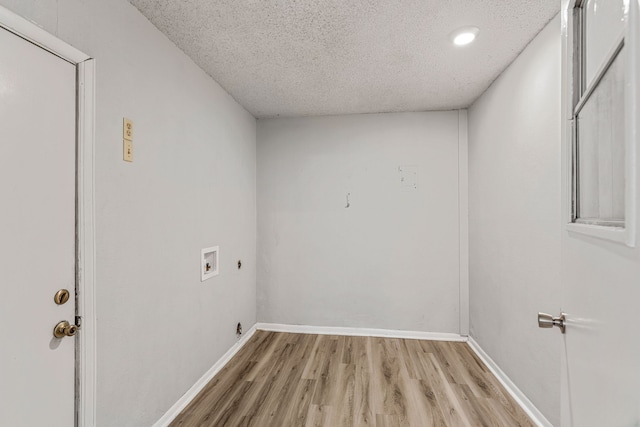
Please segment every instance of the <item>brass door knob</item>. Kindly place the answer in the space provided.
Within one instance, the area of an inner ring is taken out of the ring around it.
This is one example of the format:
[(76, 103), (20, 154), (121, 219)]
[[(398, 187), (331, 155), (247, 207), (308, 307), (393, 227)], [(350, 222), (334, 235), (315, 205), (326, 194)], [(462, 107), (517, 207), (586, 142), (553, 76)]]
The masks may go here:
[(60, 321), (54, 328), (53, 333), (54, 337), (58, 338), (62, 338), (66, 336), (74, 336), (77, 331), (77, 325), (72, 325), (67, 321)]

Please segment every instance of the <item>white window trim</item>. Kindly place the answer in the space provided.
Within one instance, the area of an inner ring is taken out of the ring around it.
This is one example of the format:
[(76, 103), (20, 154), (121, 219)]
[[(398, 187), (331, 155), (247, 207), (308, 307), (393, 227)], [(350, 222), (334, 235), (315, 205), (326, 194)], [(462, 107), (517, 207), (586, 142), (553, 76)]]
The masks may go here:
[(95, 303), (95, 227), (94, 180), (95, 112), (95, 60), (29, 21), (5, 8), (0, 5), (0, 27), (5, 29), (75, 65), (77, 70), (77, 196), (77, 290), (78, 294), (77, 313), (82, 319), (82, 332), (76, 335), (76, 385), (76, 408), (77, 426), (82, 427), (95, 427), (96, 403), (96, 326)]
[[(625, 93), (625, 216), (625, 228), (603, 226), (573, 222), (572, 215), (573, 181), (571, 164), (566, 168), (568, 175), (564, 177), (565, 184), (568, 188), (567, 195), (569, 199), (566, 204), (567, 208), (563, 214), (565, 230), (623, 244), (634, 248), (636, 244), (636, 179), (637, 175), (636, 154), (636, 148), (640, 134), (639, 130), (638, 115), (640, 103), (640, 92), (638, 91), (640, 66), (640, 55), (637, 51), (640, 47), (637, 31), (640, 18), (639, 6), (636, 1), (630, 1), (628, 10), (625, 16), (626, 21), (624, 34), (625, 52), (627, 56), (626, 67), (627, 89)], [(574, 60), (574, 29), (573, 10), (576, 4), (576, 0), (569, 0), (562, 11), (566, 25), (563, 29), (563, 68), (564, 72), (563, 81), (563, 120), (568, 123), (573, 116), (574, 106), (573, 102), (574, 96), (573, 72)], [(573, 127), (570, 122), (563, 133), (563, 145), (565, 152), (565, 161), (573, 162)]]

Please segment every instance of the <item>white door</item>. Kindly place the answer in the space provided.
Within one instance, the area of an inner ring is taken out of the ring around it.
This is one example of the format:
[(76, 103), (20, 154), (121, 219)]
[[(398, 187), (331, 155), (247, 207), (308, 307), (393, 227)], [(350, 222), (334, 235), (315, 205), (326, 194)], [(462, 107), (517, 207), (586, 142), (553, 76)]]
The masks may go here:
[[(74, 425), (75, 337), (54, 338), (53, 328), (60, 320), (75, 324), (75, 160), (76, 70), (75, 66), (4, 29), (0, 29), (0, 324), (3, 332), (0, 341), (0, 425), (14, 427), (27, 426), (68, 427)], [(54, 296), (59, 289), (67, 289), (71, 295), (67, 303), (59, 305), (54, 302)]]
[[(564, 201), (563, 209), (568, 216), (573, 206), (584, 205), (563, 225), (562, 248), (563, 281), (562, 298), (562, 311), (566, 313), (566, 332), (562, 337), (564, 344), (561, 370), (562, 378), (562, 427), (640, 427), (640, 252), (638, 231), (640, 223), (634, 199), (640, 200), (638, 175), (633, 173), (633, 163), (640, 164), (637, 101), (640, 97), (638, 86), (639, 63), (638, 0), (589, 0), (582, 3), (581, 19), (585, 22), (584, 95), (588, 96), (589, 86), (602, 76), (598, 88), (582, 104), (574, 97), (566, 96), (564, 104), (565, 120), (563, 168), (565, 172)], [(563, 0), (563, 27), (565, 31), (565, 87), (571, 87), (572, 73), (571, 49), (576, 16), (572, 14), (574, 2)], [(572, 190), (572, 155), (580, 160), (577, 170), (578, 190)], [(572, 116), (577, 118), (577, 137), (572, 136), (570, 125)], [(585, 216), (604, 221), (600, 227), (589, 225)], [(577, 138), (578, 154), (573, 154), (570, 140)], [(623, 75), (623, 84), (615, 83)], [(571, 202), (573, 192), (579, 196)]]

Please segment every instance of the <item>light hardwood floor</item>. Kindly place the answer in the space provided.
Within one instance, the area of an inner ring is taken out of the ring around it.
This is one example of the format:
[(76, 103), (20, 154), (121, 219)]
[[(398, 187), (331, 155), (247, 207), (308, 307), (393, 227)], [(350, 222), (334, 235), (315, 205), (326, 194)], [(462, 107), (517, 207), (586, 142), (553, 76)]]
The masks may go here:
[(170, 426), (233, 426), (286, 427), (325, 426), (330, 427), (353, 426), (430, 426), (447, 427), (468, 426), (535, 427), (532, 423), (466, 343), (380, 338), (293, 334), (258, 331), (228, 364), (210, 382), (173, 422)]

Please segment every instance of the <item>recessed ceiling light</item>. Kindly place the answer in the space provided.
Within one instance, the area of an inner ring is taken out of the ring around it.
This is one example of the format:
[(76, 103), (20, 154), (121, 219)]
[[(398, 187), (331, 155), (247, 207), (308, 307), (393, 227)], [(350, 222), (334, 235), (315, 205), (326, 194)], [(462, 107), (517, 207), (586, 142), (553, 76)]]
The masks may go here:
[(458, 29), (451, 34), (451, 38), (454, 44), (458, 46), (463, 46), (468, 44), (474, 41), (476, 37), (479, 32), (479, 27), (467, 26), (469, 27), (463, 27)]

